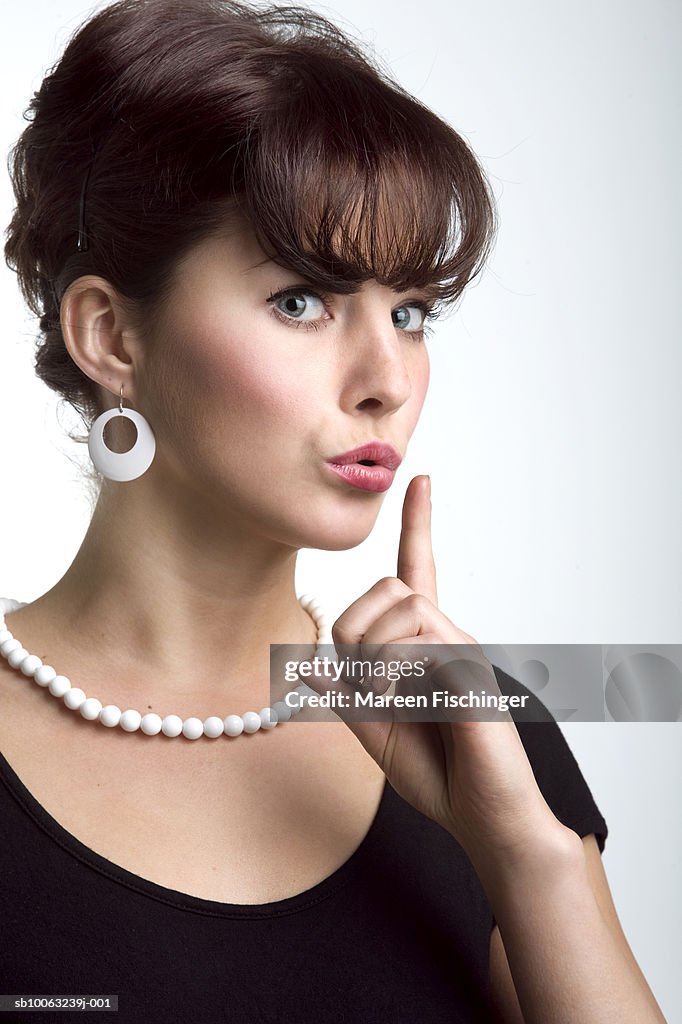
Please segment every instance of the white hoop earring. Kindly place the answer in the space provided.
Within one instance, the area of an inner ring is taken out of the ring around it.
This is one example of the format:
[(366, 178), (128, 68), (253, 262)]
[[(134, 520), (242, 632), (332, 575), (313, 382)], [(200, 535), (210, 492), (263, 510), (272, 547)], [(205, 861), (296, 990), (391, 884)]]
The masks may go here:
[[(123, 409), (123, 385), (121, 385), (119, 407), (105, 411), (93, 423), (88, 439), (88, 448), (90, 457), (98, 472), (106, 478), (119, 482), (130, 481), (142, 475), (152, 463), (156, 449), (155, 437), (149, 423), (143, 415), (131, 409)], [(115, 452), (108, 448), (104, 441), (104, 429), (109, 420), (116, 415), (123, 415), (133, 422), (137, 431), (137, 437), (134, 445), (129, 451), (122, 453)]]

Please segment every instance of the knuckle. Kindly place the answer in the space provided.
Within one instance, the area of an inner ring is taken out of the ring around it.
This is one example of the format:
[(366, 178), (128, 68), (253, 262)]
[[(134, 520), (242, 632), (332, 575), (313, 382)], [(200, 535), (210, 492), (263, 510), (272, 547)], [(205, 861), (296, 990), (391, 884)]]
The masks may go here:
[(402, 596), (408, 588), (406, 586), (398, 577), (391, 576), (384, 577), (375, 585), (377, 589), (380, 589), (388, 593), (389, 595)]
[(348, 634), (347, 627), (342, 614), (335, 622), (332, 626), (331, 631), (332, 637), (335, 642), (343, 643)]

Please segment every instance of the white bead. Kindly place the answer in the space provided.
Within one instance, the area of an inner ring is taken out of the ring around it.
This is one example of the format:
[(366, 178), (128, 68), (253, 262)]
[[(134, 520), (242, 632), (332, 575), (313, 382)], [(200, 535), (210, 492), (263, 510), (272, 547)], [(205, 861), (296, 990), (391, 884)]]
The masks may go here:
[(276, 711), (271, 707), (263, 707), (258, 714), (261, 722), (261, 729), (268, 730), (273, 729), (278, 723), (278, 717)]
[(29, 656), (29, 652), (20, 645), (19, 647), (12, 649), (7, 658), (8, 663), (14, 668), (17, 668), (24, 659)]
[(28, 655), (21, 663), (19, 667), (22, 673), (27, 676), (33, 676), (35, 672), (42, 666), (43, 662), (37, 655)]
[(43, 664), (35, 671), (34, 678), (38, 685), (45, 687), (57, 676), (56, 670), (52, 666)]
[(11, 652), (22, 647), (21, 642), (12, 636), (12, 637), (4, 641), (0, 646), (0, 654), (7, 659)]
[(177, 737), (182, 733), (183, 725), (183, 721), (179, 716), (171, 714), (165, 717), (162, 722), (162, 733), (168, 737)]
[(13, 639), (13, 635), (8, 629), (4, 628), (0, 631), (0, 645), (9, 639)]
[(244, 732), (249, 733), (256, 733), (261, 727), (261, 720), (259, 715), (255, 712), (251, 711), (247, 711), (242, 717), (244, 725)]
[(299, 602), (302, 607), (306, 610), (308, 610), (308, 605), (315, 599), (313, 595), (306, 593), (299, 597)]
[(63, 699), (66, 706), (73, 710), (77, 710), (80, 706), (87, 698), (83, 690), (77, 687), (70, 687), (65, 693)]
[(162, 719), (158, 714), (151, 712), (145, 714), (142, 718), (140, 724), (141, 731), (147, 735), (156, 735), (161, 731), (162, 725)]
[(95, 697), (86, 699), (80, 706), (79, 711), (83, 718), (92, 721), (97, 720), (102, 709), (102, 703)]
[(226, 736), (241, 736), (244, 731), (244, 720), (241, 715), (227, 715), (223, 718), (222, 723)]
[(293, 710), (283, 701), (278, 701), (272, 706), (277, 716), (279, 723), (289, 721)]
[(239, 736), (244, 730), (244, 722), (241, 716), (232, 714), (225, 717), (223, 721), (225, 734), (231, 737)]
[(203, 735), (203, 724), (202, 720), (196, 717), (189, 717), (183, 721), (182, 733), (187, 738), (192, 739), (196, 739)]
[(99, 721), (104, 725), (110, 728), (118, 726), (121, 718), (121, 709), (114, 705), (110, 704), (101, 709), (99, 716)]
[(59, 698), (64, 696), (71, 688), (71, 683), (67, 676), (59, 675), (55, 675), (48, 685), (48, 689), (52, 695)]
[(307, 605), (307, 611), (311, 614), (313, 618), (317, 620), (318, 615), (324, 612), (321, 603), (317, 599), (313, 598)]
[(206, 736), (212, 738), (216, 738), (224, 734), (224, 724), (222, 718), (215, 716), (210, 716), (205, 719), (203, 723), (203, 731)]
[(128, 709), (122, 713), (119, 724), (122, 729), (127, 732), (133, 732), (139, 730), (142, 716), (139, 711), (132, 709)]

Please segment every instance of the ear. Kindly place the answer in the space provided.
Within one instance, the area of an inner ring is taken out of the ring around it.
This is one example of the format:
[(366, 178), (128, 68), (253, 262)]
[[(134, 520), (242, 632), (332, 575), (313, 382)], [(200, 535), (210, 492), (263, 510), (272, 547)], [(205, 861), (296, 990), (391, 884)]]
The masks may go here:
[(123, 383), (124, 398), (136, 406), (136, 370), (141, 364), (142, 352), (132, 319), (130, 303), (123, 299), (109, 282), (99, 276), (85, 275), (71, 283), (64, 294), (61, 305), (61, 319), (62, 335), (70, 356), (86, 375), (118, 398)]

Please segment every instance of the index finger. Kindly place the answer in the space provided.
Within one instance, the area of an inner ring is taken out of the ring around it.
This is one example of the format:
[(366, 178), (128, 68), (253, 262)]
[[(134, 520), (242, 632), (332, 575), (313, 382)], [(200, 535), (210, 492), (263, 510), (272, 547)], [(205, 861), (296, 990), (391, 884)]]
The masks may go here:
[(430, 477), (422, 475), (413, 478), (408, 486), (403, 503), (402, 520), (397, 569), (397, 576), (415, 592), (424, 595), (437, 606), (436, 571), (432, 548), (431, 529), (431, 496)]

